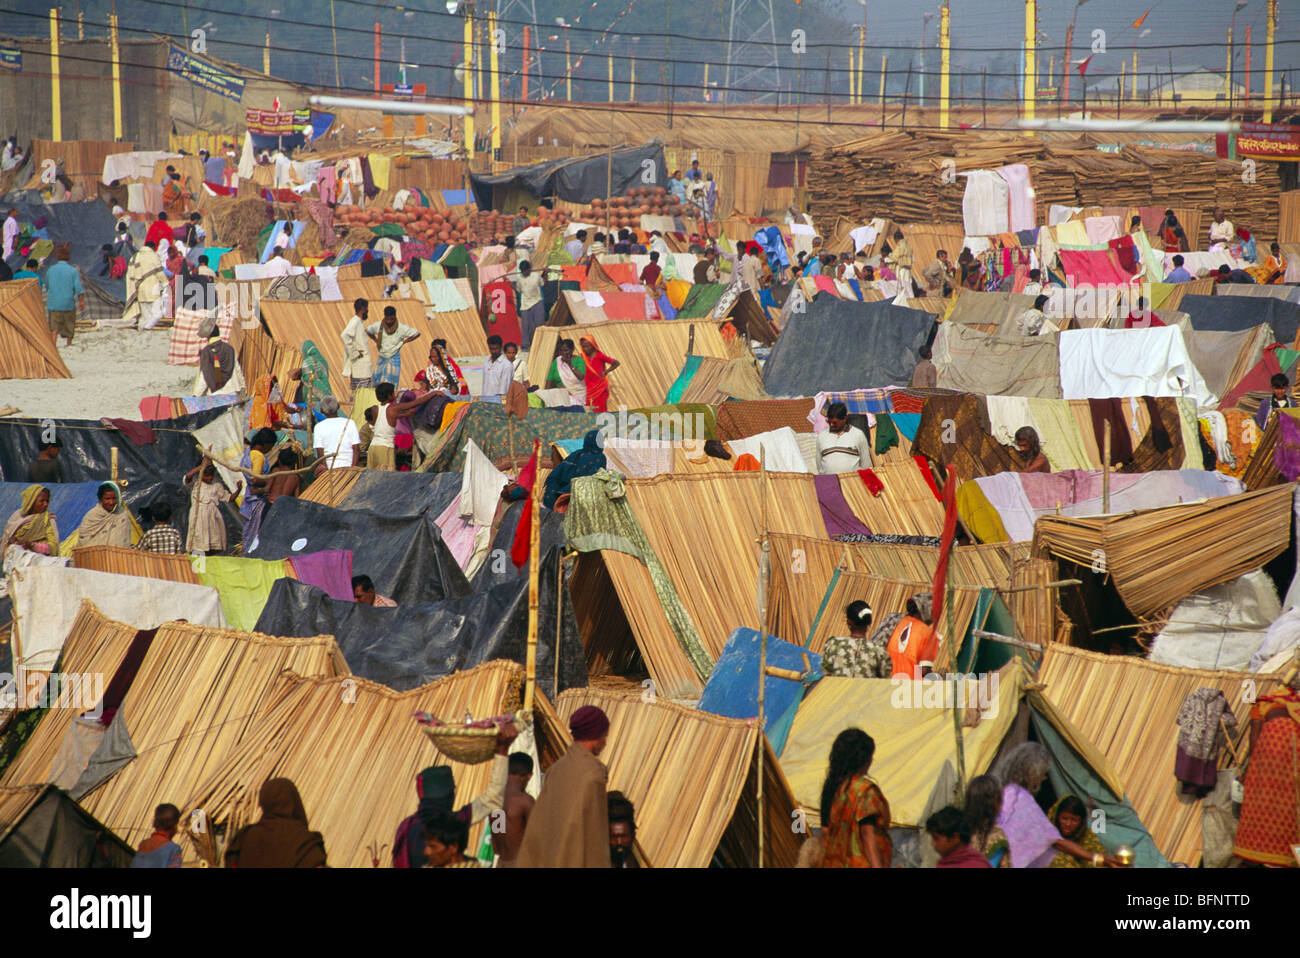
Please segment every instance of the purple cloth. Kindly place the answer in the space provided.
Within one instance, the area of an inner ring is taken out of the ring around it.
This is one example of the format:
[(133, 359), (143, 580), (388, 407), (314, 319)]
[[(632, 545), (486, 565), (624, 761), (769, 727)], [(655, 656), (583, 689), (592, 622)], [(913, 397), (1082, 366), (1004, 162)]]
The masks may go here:
[(833, 538), (838, 535), (847, 534), (870, 535), (870, 531), (853, 512), (844, 498), (838, 473), (814, 476), (816, 491), (824, 522), (829, 536)]
[(293, 556), (289, 559), (295, 577), (300, 581), (322, 589), (333, 598), (353, 602), (354, 595), (351, 582), (353, 557), (352, 550), (324, 550), (300, 556)]
[(1021, 786), (1013, 783), (1005, 785), (1002, 806), (997, 821), (1007, 836), (1013, 868), (1046, 867), (1055, 855), (1053, 843), (1060, 840), (1061, 836), (1031, 794)]
[(1278, 412), (1279, 436), (1274, 451), (1274, 465), (1286, 478), (1288, 482), (1293, 482), (1300, 478), (1300, 423), (1293, 417), (1283, 412)]

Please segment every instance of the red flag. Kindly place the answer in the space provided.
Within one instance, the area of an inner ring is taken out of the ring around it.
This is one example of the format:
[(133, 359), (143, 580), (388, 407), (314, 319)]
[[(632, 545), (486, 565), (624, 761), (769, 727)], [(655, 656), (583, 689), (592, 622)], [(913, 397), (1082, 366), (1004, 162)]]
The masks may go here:
[(1077, 69), (1081, 76), (1085, 75), (1088, 66), (1093, 56), (1091, 55), (1081, 62), (1077, 67)]
[(1144, 21), (1147, 17), (1151, 11), (1150, 9), (1133, 22), (1132, 27), (1135, 29), (1139, 29)]
[(511, 559), (517, 568), (522, 568), (529, 560), (531, 544), (531, 524), (533, 507), (532, 492), (537, 476), (540, 439), (535, 439), (533, 454), (518, 475), (517, 483), (529, 493), (519, 519), (511, 549)]
[[(945, 510), (945, 517), (941, 540), (941, 550), (933, 586), (932, 599), (932, 612), (934, 628), (938, 630), (945, 594), (947, 568), (955, 532), (957, 517), (955, 494), (957, 484), (954, 466), (949, 464), (943, 492), (943, 499)], [(954, 641), (953, 637), (949, 635), (949, 642)]]

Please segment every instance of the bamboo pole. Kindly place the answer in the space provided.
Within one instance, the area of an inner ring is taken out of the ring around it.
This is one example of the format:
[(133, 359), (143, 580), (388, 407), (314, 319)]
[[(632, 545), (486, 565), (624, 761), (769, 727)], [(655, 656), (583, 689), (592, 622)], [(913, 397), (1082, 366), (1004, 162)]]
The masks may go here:
[[(542, 484), (535, 475), (531, 496), (532, 502), (530, 526), (529, 569), (529, 603), (525, 685), (523, 700), (523, 710), (531, 712), (533, 708), (536, 680), (536, 661), (538, 634), (538, 607), (540, 552), (539, 543), (540, 516)], [(535, 442), (535, 454), (539, 453), (540, 445)]]
[[(463, 32), (464, 65), (463, 72), (463, 95), (467, 105), (472, 107), (474, 103), (473, 24), (472, 7), (467, 7), (467, 14), (464, 21)], [(475, 128), (473, 112), (464, 116), (464, 147), (467, 164), (473, 161), (475, 148)], [(378, 92), (378, 65), (376, 65), (376, 89)]]
[(1111, 432), (1113, 427), (1109, 418), (1104, 421), (1103, 450), (1102, 498), (1103, 514), (1109, 514), (1110, 504), (1110, 481), (1111, 459), (1112, 439)]
[(770, 541), (767, 533), (768, 519), (768, 504), (767, 473), (765, 463), (765, 451), (760, 450), (761, 515), (760, 533), (761, 539), (758, 584), (758, 608), (760, 627), (760, 656), (757, 697), (758, 709), (757, 731), (758, 735), (757, 794), (758, 868), (762, 868), (764, 864), (765, 837), (764, 775), (765, 753), (765, 681), (767, 670), (767, 634), (766, 621), (768, 602), (767, 589), (770, 573)]
[(115, 13), (110, 15), (110, 30), (112, 69), (113, 110), (114, 140), (119, 141), (123, 138), (122, 113), (120, 48), (118, 34), (117, 17)]
[(939, 124), (941, 129), (946, 130), (950, 128), (950, 69), (951, 65), (950, 52), (950, 10), (946, 1), (940, 10), (941, 75), (940, 82), (940, 104)]
[[(58, 8), (51, 8), (49, 22), (52, 129), (52, 141), (62, 141), (61, 104), (60, 65), (59, 47), (60, 43), (59, 12)], [(1270, 30), (1269, 61), (1271, 65), (1272, 50)]]
[(499, 61), (496, 12), (489, 12), (488, 40), (490, 52), (489, 58), (490, 70), (489, 90), (491, 99), (492, 145), (492, 160), (499, 160), (502, 141), (500, 108), (501, 101)]

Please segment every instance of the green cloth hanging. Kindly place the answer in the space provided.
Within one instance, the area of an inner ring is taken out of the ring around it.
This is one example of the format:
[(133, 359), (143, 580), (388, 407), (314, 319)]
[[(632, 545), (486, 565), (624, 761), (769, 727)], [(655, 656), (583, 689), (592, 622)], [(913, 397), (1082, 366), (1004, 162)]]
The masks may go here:
[(676, 404), (681, 402), (681, 398), (701, 366), (702, 357), (697, 355), (687, 356), (687, 360), (681, 372), (669, 390), (665, 402), (669, 404)]
[(899, 435), (896, 427), (889, 415), (877, 413), (876, 418), (876, 430), (874, 454), (878, 456), (899, 445)]

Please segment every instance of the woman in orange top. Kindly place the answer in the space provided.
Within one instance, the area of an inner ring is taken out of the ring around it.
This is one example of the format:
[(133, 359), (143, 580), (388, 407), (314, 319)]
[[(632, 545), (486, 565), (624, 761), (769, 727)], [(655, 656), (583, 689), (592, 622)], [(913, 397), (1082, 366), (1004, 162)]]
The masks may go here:
[(872, 738), (860, 729), (850, 727), (839, 734), (832, 746), (827, 774), (821, 794), (821, 812), (823, 853), (821, 867), (889, 868), (892, 860), (892, 843), (888, 830), (891, 823), (889, 805), (878, 786), (867, 775), (874, 754), (875, 744)]

